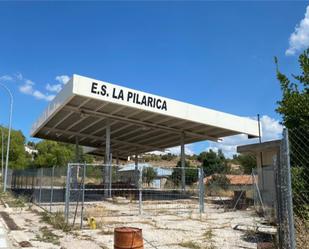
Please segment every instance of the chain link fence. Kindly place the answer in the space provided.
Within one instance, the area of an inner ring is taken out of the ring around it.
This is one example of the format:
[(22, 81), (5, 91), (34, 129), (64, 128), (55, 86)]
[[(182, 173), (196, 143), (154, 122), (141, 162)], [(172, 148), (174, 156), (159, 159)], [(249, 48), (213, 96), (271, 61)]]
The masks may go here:
[[(161, 168), (145, 167), (142, 165), (136, 166), (133, 164), (122, 167), (114, 165), (69, 164), (68, 169), (67, 176), (65, 208), (65, 215), (68, 222), (73, 224), (80, 220), (82, 228), (84, 217), (94, 217), (99, 220), (103, 217), (110, 216), (133, 216), (142, 214), (147, 216), (164, 215), (186, 212), (193, 212), (197, 213), (203, 211), (203, 175), (201, 170), (197, 168)], [(182, 186), (182, 173), (184, 169), (186, 186)]]
[(40, 206), (46, 210), (52, 212), (63, 212), (64, 210), (65, 193), (66, 179), (66, 167), (50, 167), (48, 168), (32, 168), (21, 170), (9, 170), (7, 188), (14, 192), (16, 194), (25, 196), (30, 201)]
[(244, 174), (233, 174), (229, 173), (214, 174), (206, 177), (204, 180), (206, 191), (206, 198), (207, 202), (218, 205), (225, 211), (244, 210), (253, 205), (254, 198), (253, 195), (253, 179), (252, 175)]
[(291, 168), (293, 204), (294, 218), (295, 229), (296, 235), (296, 244), (297, 248), (309, 248), (309, 181), (309, 127), (301, 127), (296, 129), (289, 129), (288, 137), (289, 141), (290, 163)]
[(276, 169), (275, 165), (263, 165), (263, 167), (256, 168), (252, 170), (253, 186), (253, 194), (254, 206), (257, 213), (264, 216), (271, 224), (276, 222), (276, 201), (277, 197), (276, 192)]
[(286, 130), (288, 129), (284, 129), (282, 138), (278, 144), (278, 154), (274, 156), (272, 165), (264, 165), (253, 170), (252, 175), (254, 179), (254, 205), (258, 213), (265, 217), (269, 224), (276, 224), (278, 231), (278, 235), (275, 241), (275, 245), (280, 249), (309, 248), (309, 238), (308, 234), (309, 216), (309, 135), (309, 129), (301, 128)]
[(308, 248), (309, 202), (309, 129), (299, 128), (283, 132), (283, 137), (278, 143), (278, 153), (273, 158), (273, 162), (253, 170), (251, 174), (237, 173), (237, 169), (224, 174), (215, 174), (204, 176), (203, 169), (190, 167), (153, 167), (142, 164), (131, 164), (123, 166), (116, 165), (88, 164), (70, 164), (66, 167), (51, 167), (9, 171), (7, 187), (19, 195), (26, 195), (35, 203), (52, 213), (60, 212), (64, 214), (68, 223), (83, 227), (85, 217), (94, 217), (99, 220), (105, 217), (135, 216), (140, 215), (151, 216), (176, 214), (204, 213), (204, 199), (215, 207), (220, 207), (227, 212), (240, 209), (244, 210), (253, 205), (259, 214), (264, 216), (270, 225), (276, 225), (278, 229), (278, 235), (275, 244), (280, 248)]
[[(110, 216), (125, 216), (146, 215), (150, 216), (157, 215), (163, 215), (187, 213), (202, 213), (204, 210), (204, 196), (203, 171), (199, 168), (159, 167), (144, 166), (142, 163), (136, 167), (133, 163), (126, 166), (93, 164), (69, 164), (68, 167), (54, 167), (19, 170), (11, 170), (8, 184), (8, 188), (17, 194), (26, 196), (33, 202), (48, 211), (53, 213), (60, 212), (64, 214), (67, 222), (70, 224), (83, 226), (83, 222), (86, 217), (93, 217), (97, 219)], [(183, 187), (182, 178), (186, 181)]]

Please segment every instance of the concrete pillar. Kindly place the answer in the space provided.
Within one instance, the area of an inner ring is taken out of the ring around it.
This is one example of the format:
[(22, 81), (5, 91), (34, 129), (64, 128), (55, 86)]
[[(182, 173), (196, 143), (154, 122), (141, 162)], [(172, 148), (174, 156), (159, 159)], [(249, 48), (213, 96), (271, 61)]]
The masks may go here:
[(116, 164), (118, 167), (119, 163), (119, 156), (117, 151), (116, 153)]
[(181, 155), (180, 153), (181, 161), (181, 181), (182, 189), (184, 192), (185, 188), (185, 152), (184, 135), (186, 134), (182, 133), (181, 136)]
[(108, 197), (110, 190), (109, 192), (110, 183), (109, 185), (110, 179), (110, 171), (111, 173), (110, 165), (111, 161), (110, 163), (110, 122), (111, 121), (107, 120), (106, 128), (105, 141), (105, 155), (104, 159), (105, 163), (104, 170), (104, 196), (107, 197)]
[(79, 143), (79, 138), (77, 135), (75, 138), (75, 162), (78, 163), (80, 162), (80, 158)]
[[(76, 189), (78, 188), (78, 178), (79, 170), (79, 166), (80, 165), (75, 165), (71, 167), (72, 171), (72, 178), (73, 188)], [(79, 138), (77, 135), (75, 138), (75, 163), (78, 164), (80, 162), (80, 158), (79, 143)]]
[(139, 174), (138, 167), (138, 154), (136, 151), (135, 156), (135, 163), (134, 178), (134, 183), (137, 188), (138, 185)]

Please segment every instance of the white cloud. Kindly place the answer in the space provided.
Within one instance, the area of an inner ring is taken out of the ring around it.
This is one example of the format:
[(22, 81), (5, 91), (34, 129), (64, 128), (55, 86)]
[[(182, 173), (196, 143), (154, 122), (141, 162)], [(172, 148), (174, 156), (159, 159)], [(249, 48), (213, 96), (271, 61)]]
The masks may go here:
[[(211, 149), (215, 151), (218, 151), (218, 149), (221, 149), (225, 155), (225, 156), (231, 158), (235, 153), (236, 155), (236, 147), (240, 145), (250, 144), (252, 143), (256, 143), (258, 142), (258, 138), (253, 139), (249, 139), (248, 140), (247, 135), (241, 134), (242, 135), (237, 135), (224, 138), (223, 138), (221, 142), (210, 142), (208, 143), (208, 147), (206, 149), (207, 151)], [(270, 140), (279, 139), (281, 136), (283, 127), (280, 125), (279, 120), (276, 120), (266, 115), (265, 115), (261, 117), (262, 137), (262, 142), (268, 141)]]
[[(163, 150), (165, 151), (155, 151), (149, 152), (149, 154), (160, 155), (165, 155), (169, 153), (173, 154), (174, 155), (180, 155), (180, 146), (175, 146), (177, 147), (173, 147)], [(193, 144), (188, 144), (186, 145), (185, 146), (185, 154), (188, 155), (193, 155), (194, 153), (193, 148), (192, 150)]]
[(60, 92), (61, 88), (62, 90), (62, 86), (61, 84), (57, 84), (51, 85), (53, 84), (47, 84), (46, 86), (46, 90), (50, 91), (51, 92), (58, 92), (56, 93)]
[(156, 150), (156, 151), (147, 152), (146, 154), (161, 155), (165, 155), (169, 153), (166, 151), (160, 151)]
[(44, 94), (41, 92), (37, 90), (35, 90), (32, 95), (36, 98), (38, 99), (42, 99), (48, 101), (54, 100), (52, 99), (56, 96), (52, 95)]
[(62, 85), (64, 85), (69, 81), (70, 77), (66, 75), (60, 75), (55, 77), (55, 80), (58, 81), (58, 84), (47, 84), (46, 86), (46, 90), (50, 91), (51, 92), (55, 92), (57, 93), (61, 91), (62, 87)]
[(289, 42), (289, 47), (284, 54), (289, 55), (293, 55), (297, 52), (307, 48), (308, 46), (309, 48), (309, 6), (307, 6), (305, 16), (295, 28), (294, 32), (290, 35)]
[(0, 80), (7, 81), (22, 81), (24, 79), (22, 74), (20, 73), (14, 73), (16, 74), (9, 75), (9, 74), (1, 76), (0, 75)]
[(5, 81), (12, 81), (13, 79), (13, 77), (9, 75), (2, 75), (4, 76), (0, 76), (0, 80)]
[[(179, 147), (181, 146), (177, 146), (175, 147), (169, 148), (165, 150), (168, 154), (169, 153), (176, 155), (180, 155), (181, 148)], [(186, 145), (185, 146), (185, 154), (188, 155), (193, 155), (194, 153), (192, 146), (193, 148), (193, 144), (188, 144)]]
[(70, 79), (70, 77), (66, 75), (59, 75), (61, 76), (56, 76), (55, 79), (56, 80), (60, 83), (62, 84), (66, 84)]
[(51, 93), (58, 93), (62, 89), (62, 85), (67, 83), (69, 79), (68, 75), (64, 75), (56, 76), (56, 80), (60, 83), (54, 84), (47, 84), (45, 88), (49, 93), (44, 93), (39, 90), (36, 89), (35, 84), (34, 82), (29, 79), (27, 79), (19, 72), (12, 75), (6, 75), (0, 76), (0, 80), (7, 81), (14, 81), (20, 83), (19, 87), (19, 91), (24, 94), (30, 95), (36, 98), (36, 99), (50, 101), (55, 97), (55, 95)]
[(22, 84), (19, 88), (19, 91), (25, 94), (30, 95), (36, 98), (37, 99), (43, 100), (50, 101), (56, 96), (53, 95), (45, 94), (34, 88), (35, 87), (35, 83), (32, 81), (28, 79), (25, 79), (23, 85)]
[(34, 90), (33, 91), (33, 86), (25, 83), (25, 84), (19, 87), (20, 92), (22, 92), (22, 93), (31, 95), (32, 94)]
[(29, 85), (33, 85), (32, 86), (36, 84), (32, 81), (28, 79), (26, 79), (25, 82), (25, 84)]

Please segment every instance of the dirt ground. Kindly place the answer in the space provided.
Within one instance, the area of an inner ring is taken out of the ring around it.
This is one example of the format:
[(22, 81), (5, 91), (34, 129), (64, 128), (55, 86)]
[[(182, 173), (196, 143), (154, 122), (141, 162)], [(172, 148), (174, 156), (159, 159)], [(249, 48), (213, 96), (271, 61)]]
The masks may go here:
[[(100, 202), (86, 205), (86, 216), (95, 216), (98, 228), (94, 230), (89, 229), (85, 220), (86, 225), (83, 230), (75, 229), (69, 232), (55, 229), (49, 224), (42, 221), (42, 210), (36, 206), (17, 208), (0, 207), (0, 211), (7, 212), (21, 230), (9, 231), (8, 235), (13, 245), (17, 248), (21, 248), (21, 245), (26, 245), (30, 248), (57, 249), (55, 248), (68, 249), (94, 249), (98, 248), (113, 249), (113, 232), (115, 227), (126, 226), (138, 227), (143, 229), (144, 249), (151, 249), (156, 248), (163, 249), (180, 249), (189, 248), (193, 249), (236, 248), (257, 248), (256, 243), (246, 239), (247, 235), (240, 231), (233, 229), (234, 225), (253, 225), (259, 223), (259, 218), (257, 218), (252, 210), (232, 211), (225, 211), (217, 205), (207, 203), (205, 207), (205, 213), (201, 216), (198, 211), (194, 209), (190, 212), (177, 212), (181, 209), (173, 209), (173, 202), (170, 206), (166, 203), (159, 205), (156, 202), (156, 212), (151, 212), (152, 207), (152, 203), (145, 204), (145, 212), (141, 215), (125, 215), (129, 214), (130, 204), (125, 204), (120, 205), (110, 202)], [(106, 216), (106, 210), (117, 208), (120, 215), (112, 217)], [(169, 207), (169, 209), (165, 209), (162, 207)], [(26, 240), (31, 243), (25, 243)]]

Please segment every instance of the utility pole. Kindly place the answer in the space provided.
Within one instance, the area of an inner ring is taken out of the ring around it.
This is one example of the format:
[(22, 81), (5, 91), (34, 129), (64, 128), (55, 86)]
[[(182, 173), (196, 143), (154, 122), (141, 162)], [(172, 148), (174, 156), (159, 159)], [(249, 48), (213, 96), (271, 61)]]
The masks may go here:
[(8, 169), (9, 163), (9, 152), (10, 146), (11, 130), (12, 122), (13, 104), (13, 96), (11, 92), (8, 87), (1, 83), (0, 82), (0, 86), (2, 86), (7, 92), (10, 98), (10, 112), (9, 119), (8, 136), (7, 146), (6, 159), (5, 170), (4, 174), (3, 191), (6, 192), (7, 178)]

